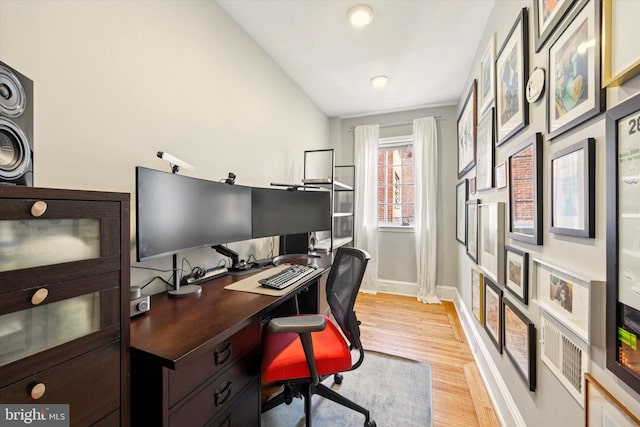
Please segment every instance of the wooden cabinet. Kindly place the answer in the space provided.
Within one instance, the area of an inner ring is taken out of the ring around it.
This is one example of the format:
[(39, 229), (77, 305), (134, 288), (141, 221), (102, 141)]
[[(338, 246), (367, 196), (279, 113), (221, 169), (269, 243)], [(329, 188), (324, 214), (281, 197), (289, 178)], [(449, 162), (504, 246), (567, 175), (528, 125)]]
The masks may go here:
[(129, 315), (128, 293), (129, 275), (129, 194), (0, 186), (0, 402), (20, 404), (66, 403), (70, 405), (71, 425), (129, 425), (129, 383), (128, 379)]

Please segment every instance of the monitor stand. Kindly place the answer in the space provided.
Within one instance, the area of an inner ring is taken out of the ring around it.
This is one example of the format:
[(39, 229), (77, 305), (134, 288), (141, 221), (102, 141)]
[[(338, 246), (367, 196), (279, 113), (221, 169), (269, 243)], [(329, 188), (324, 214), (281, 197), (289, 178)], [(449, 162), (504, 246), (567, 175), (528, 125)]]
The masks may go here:
[(178, 288), (167, 292), (170, 297), (183, 297), (192, 295), (197, 294), (201, 294), (203, 288), (199, 285), (187, 285), (179, 286)]
[(177, 259), (177, 255), (173, 253), (173, 257), (174, 285), (174, 289), (168, 292), (168, 296), (178, 298), (193, 295), (200, 295), (202, 292), (202, 287), (199, 285), (188, 285), (180, 286), (178, 278)]

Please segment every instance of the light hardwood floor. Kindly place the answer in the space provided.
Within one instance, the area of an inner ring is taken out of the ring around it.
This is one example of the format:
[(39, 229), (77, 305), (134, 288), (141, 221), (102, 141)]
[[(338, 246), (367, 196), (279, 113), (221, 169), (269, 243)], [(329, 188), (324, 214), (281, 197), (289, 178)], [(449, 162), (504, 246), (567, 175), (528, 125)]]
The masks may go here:
[(434, 427), (475, 426), (500, 426), (463, 332), (455, 307), (452, 302), (445, 301), (441, 304), (423, 304), (414, 297), (408, 297), (379, 293), (375, 295), (359, 293), (355, 307), (357, 316), (361, 323), (361, 339), (365, 349), (399, 356), (430, 364), (432, 368), (432, 378)]

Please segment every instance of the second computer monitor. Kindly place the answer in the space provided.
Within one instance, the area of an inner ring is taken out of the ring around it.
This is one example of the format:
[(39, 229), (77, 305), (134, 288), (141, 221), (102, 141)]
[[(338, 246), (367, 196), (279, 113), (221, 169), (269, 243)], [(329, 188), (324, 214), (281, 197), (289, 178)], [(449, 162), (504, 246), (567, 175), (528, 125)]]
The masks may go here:
[(319, 231), (330, 230), (331, 222), (330, 193), (326, 191), (291, 191), (279, 189), (263, 188), (252, 188), (252, 230), (253, 238), (304, 233)]

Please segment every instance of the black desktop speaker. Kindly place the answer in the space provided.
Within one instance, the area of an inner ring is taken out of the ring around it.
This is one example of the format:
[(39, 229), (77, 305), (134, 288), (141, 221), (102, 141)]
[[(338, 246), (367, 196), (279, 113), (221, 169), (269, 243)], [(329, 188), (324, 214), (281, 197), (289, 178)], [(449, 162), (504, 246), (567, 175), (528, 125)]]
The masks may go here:
[(0, 185), (14, 185), (33, 186), (33, 81), (0, 61)]

